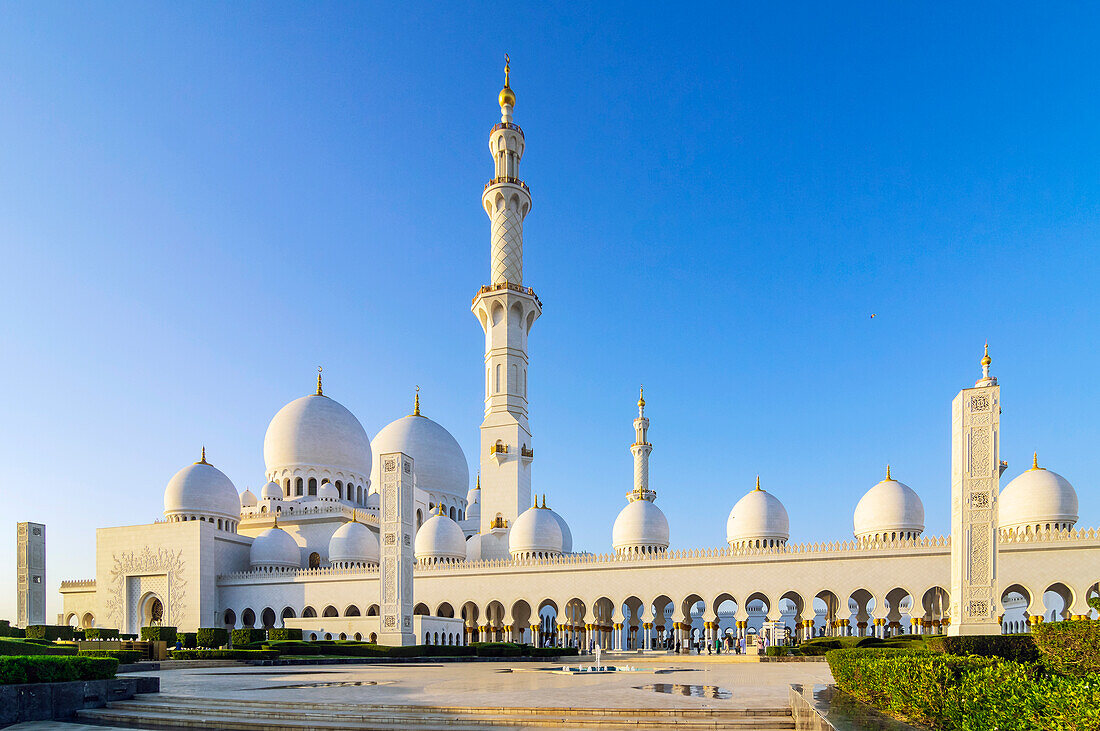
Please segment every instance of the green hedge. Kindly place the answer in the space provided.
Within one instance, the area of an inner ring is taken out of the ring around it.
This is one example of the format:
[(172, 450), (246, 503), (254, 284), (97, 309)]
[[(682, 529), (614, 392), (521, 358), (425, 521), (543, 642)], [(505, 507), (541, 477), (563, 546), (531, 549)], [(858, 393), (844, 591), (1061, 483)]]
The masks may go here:
[(1007, 635), (939, 636), (928, 637), (926, 644), (929, 650), (960, 656), (972, 655), (986, 657), (995, 657), (1021, 663), (1036, 662), (1041, 658), (1032, 636), (1027, 634)]
[(140, 636), (142, 641), (163, 641), (172, 644), (176, 643), (177, 632), (177, 628), (173, 626), (149, 626), (140, 628)]
[(118, 629), (106, 628), (89, 628), (85, 630), (85, 636), (87, 640), (101, 640), (118, 639), (120, 635), (120, 631)]
[(78, 652), (80, 657), (106, 657), (116, 659), (120, 665), (136, 663), (144, 658), (144, 653), (134, 650), (86, 650)]
[(267, 631), (267, 639), (273, 641), (290, 641), (303, 639), (303, 632), (301, 628), (274, 628)]
[(26, 638), (31, 639), (40, 639), (52, 641), (59, 640), (64, 640), (68, 641), (73, 639), (74, 633), (73, 628), (67, 625), (29, 625), (26, 629)]
[(199, 628), (196, 634), (196, 646), (204, 648), (218, 648), (228, 644), (229, 638), (229, 632), (224, 628)]
[(515, 657), (523, 655), (523, 648), (517, 643), (471, 643), (470, 647), (474, 648), (477, 656), (484, 657)]
[(175, 641), (182, 645), (183, 648), (190, 649), (195, 649), (197, 646), (197, 632), (180, 632), (176, 634), (176, 639)]
[(1044, 664), (1055, 672), (1069, 675), (1080, 676), (1088, 674), (1100, 674), (1100, 621), (1092, 620), (1075, 620), (1040, 624), (1034, 627), (1032, 637)]
[(109, 679), (115, 677), (119, 661), (113, 658), (85, 657), (76, 656), (70, 657), (31, 657), (22, 656), (18, 657), (0, 657), (0, 684), (44, 683)]
[(842, 649), (829, 651), (827, 657), (835, 682), (845, 692), (894, 716), (912, 723), (946, 731), (992, 731), (1022, 728), (1020, 722), (1026, 719), (1030, 728), (1066, 731), (1093, 731), (1100, 727), (1100, 678), (1093, 676), (1078, 678), (1049, 674), (1037, 663), (1020, 663), (994, 658), (949, 655), (891, 649)]
[(232, 645), (237, 648), (257, 642), (263, 642), (266, 638), (266, 632), (262, 629), (243, 628), (245, 629), (234, 629), (231, 634), (232, 641)]
[(52, 643), (40, 644), (36, 642), (8, 638), (0, 639), (0, 656), (37, 656), (42, 655), (69, 656), (77, 654), (77, 649), (75, 645), (57, 645)]
[(256, 660), (260, 661), (277, 659), (280, 654), (276, 651), (231, 649), (227, 650), (217, 649), (195, 649), (191, 650), (172, 650), (168, 653), (170, 658), (180, 660), (198, 660), (217, 659), (240, 660)]

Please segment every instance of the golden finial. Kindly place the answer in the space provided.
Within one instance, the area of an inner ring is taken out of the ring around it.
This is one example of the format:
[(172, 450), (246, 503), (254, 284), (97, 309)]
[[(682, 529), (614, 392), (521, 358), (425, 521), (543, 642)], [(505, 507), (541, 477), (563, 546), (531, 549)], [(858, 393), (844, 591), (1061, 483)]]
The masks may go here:
[(358, 523), (357, 522), (357, 512), (355, 508), (353, 508), (352, 522)]
[(480, 490), (480, 473), (478, 473), (477, 476), (476, 481), (475, 490)]
[(888, 481), (892, 481), (891, 470), (891, 468), (889, 464), (887, 465), (886, 474), (886, 480)]
[(1037, 460), (1037, 452), (1033, 452), (1033, 465), (1031, 470), (1039, 470), (1044, 468), (1039, 467)]
[(273, 528), (278, 528), (277, 517), (278, 519), (278, 512), (276, 509), (276, 511), (272, 513), (273, 517)]
[(547, 507), (546, 502), (546, 498), (545, 494), (543, 494), (542, 499), (542, 503), (541, 507), (544, 509), (548, 508)]
[(514, 93), (510, 87), (510, 58), (508, 54), (505, 54), (505, 81), (504, 86), (498, 97), (499, 106), (503, 107), (508, 106), (515, 107), (516, 98)]
[(760, 477), (758, 474), (756, 477), (756, 482), (755, 491), (762, 491), (762, 490), (760, 486)]
[(205, 452), (205, 447), (203, 444), (201, 452), (201, 457), (199, 461), (194, 464), (209, 464), (206, 459)]
[(638, 407), (645, 407), (644, 392), (644, 386), (640, 386), (639, 394)]
[(988, 341), (986, 341), (984, 349), (984, 354), (980, 364), (983, 366), (988, 367), (992, 362), (988, 352)]
[(318, 373), (317, 378), (317, 388), (316, 395), (323, 396), (322, 383), (322, 367), (318, 365), (317, 370)]
[(420, 416), (419, 391), (419, 387), (417, 384), (416, 391), (414, 401), (414, 416)]

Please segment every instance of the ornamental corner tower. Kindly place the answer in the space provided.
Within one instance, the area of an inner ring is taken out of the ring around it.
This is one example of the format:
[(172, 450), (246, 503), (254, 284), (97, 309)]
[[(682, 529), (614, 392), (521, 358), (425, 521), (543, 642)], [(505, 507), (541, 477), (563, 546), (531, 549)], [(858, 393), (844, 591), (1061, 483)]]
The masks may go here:
[(973, 387), (961, 390), (952, 402), (951, 578), (950, 597), (951, 608), (948, 635), (999, 634), (1001, 629), (997, 616), (998, 590), (997, 561), (999, 478), (1006, 465), (999, 460), (999, 425), (1001, 409), (999, 384), (990, 374), (991, 361), (986, 343), (982, 364), (982, 376)]
[[(528, 361), (527, 339), (534, 322), (541, 315), (541, 303), (532, 289), (523, 285), (523, 222), (533, 204), (528, 187), (519, 177), (519, 165), (526, 143), (522, 129), (512, 121), (516, 98), (509, 84), (510, 66), (506, 55), (505, 84), (498, 97), (502, 120), (490, 131), (489, 147), (495, 166), (494, 176), (483, 188), (482, 205), (491, 222), (490, 284), (481, 288), (473, 299), (472, 308), (485, 333), (485, 409), (481, 432), (480, 466), (482, 503), (480, 532), (506, 527), (530, 504), (531, 486), (530, 470), (534, 455), (528, 420), (527, 380)], [(508, 558), (506, 545), (503, 555), (484, 558)]]

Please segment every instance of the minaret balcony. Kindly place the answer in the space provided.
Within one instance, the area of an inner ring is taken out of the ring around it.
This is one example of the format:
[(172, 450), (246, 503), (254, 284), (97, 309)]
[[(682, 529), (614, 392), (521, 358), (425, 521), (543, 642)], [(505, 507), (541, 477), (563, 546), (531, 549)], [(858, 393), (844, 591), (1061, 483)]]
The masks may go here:
[(490, 446), (489, 451), (490, 457), (496, 461), (498, 465), (507, 460), (509, 451), (508, 445), (498, 442)]
[(517, 177), (507, 176), (502, 176), (491, 179), (483, 188), (483, 192), (495, 185), (502, 184), (510, 184), (518, 186), (530, 196), (530, 190), (526, 183)]
[(534, 450), (525, 446), (522, 446), (520, 451), (521, 453), (521, 457), (524, 461), (528, 463), (532, 461), (534, 456)]

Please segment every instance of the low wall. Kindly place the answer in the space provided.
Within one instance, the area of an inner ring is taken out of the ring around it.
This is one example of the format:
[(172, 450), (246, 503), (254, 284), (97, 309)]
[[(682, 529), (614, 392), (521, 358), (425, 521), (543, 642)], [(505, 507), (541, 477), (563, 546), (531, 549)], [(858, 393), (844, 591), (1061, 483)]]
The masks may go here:
[(789, 700), (796, 731), (850, 731), (854, 729), (874, 729), (878, 731), (926, 731), (921, 728), (898, 721), (855, 699), (839, 690), (833, 685), (819, 685), (807, 686), (799, 684), (791, 684), (789, 692)]
[(67, 720), (73, 718), (77, 710), (104, 707), (110, 701), (130, 699), (137, 693), (159, 693), (160, 677), (126, 677), (107, 680), (81, 681), (53, 683), (0, 685), (0, 728), (23, 722), (50, 720)]

